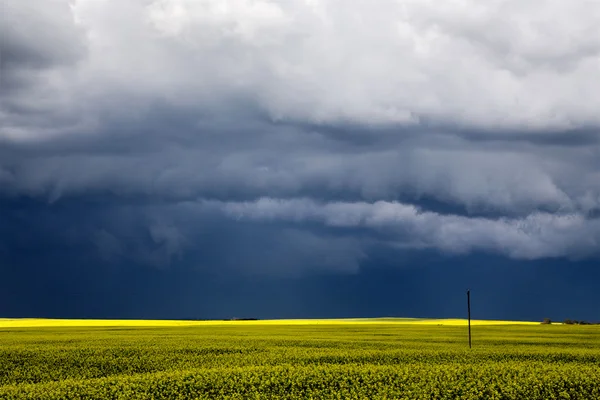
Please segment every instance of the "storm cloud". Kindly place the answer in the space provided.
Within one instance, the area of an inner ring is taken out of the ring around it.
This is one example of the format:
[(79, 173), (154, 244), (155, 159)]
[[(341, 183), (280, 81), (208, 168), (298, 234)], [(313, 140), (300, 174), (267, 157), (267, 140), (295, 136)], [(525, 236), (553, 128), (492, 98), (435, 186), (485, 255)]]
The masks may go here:
[(513, 260), (595, 260), (600, 253), (600, 79), (599, 5), (587, 1), (527, 0), (433, 2), (418, 0), (343, 1), (339, 0), (131, 0), (7, 0), (0, 16), (0, 212), (0, 260), (16, 265), (38, 263), (29, 252), (60, 254), (65, 263), (97, 264), (99, 269), (131, 264), (157, 270), (185, 268), (221, 276), (252, 276), (297, 277), (324, 273), (357, 274), (384, 254), (440, 254), (450, 257), (487, 255)]

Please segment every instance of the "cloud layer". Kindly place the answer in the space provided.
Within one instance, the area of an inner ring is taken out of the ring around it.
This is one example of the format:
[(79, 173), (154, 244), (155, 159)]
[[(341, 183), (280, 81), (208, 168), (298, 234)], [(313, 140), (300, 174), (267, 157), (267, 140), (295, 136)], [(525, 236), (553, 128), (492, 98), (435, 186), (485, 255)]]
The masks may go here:
[(596, 252), (599, 244), (600, 234), (600, 223), (596, 220), (588, 221), (580, 215), (573, 214), (559, 215), (544, 213), (535, 213), (523, 218), (514, 219), (504, 218), (495, 219), (483, 218), (474, 218), (423, 211), (414, 206), (393, 202), (380, 201), (375, 203), (336, 203), (319, 204), (309, 200), (279, 200), (264, 198), (254, 202), (234, 203), (214, 203), (226, 214), (235, 219), (251, 219), (275, 221), (292, 221), (298, 223), (315, 221), (330, 227), (345, 228), (353, 227), (364, 228), (384, 233), (392, 245), (404, 248), (431, 248), (454, 253), (467, 253), (473, 251), (490, 251), (514, 258), (533, 259), (546, 257), (585, 256)]
[[(0, 20), (0, 196), (6, 199), (30, 198), (52, 204), (73, 201), (105, 201), (115, 207), (104, 217), (119, 220), (132, 203), (151, 208), (116, 224), (93, 221), (77, 229), (107, 263), (125, 256), (148, 265), (171, 265), (191, 253), (202, 223), (217, 237), (220, 225), (228, 227), (222, 239), (245, 255), (233, 260), (214, 255), (213, 264), (232, 265), (246, 261), (270, 270), (296, 256), (298, 268), (356, 270), (374, 246), (441, 250), (449, 253), (492, 252), (519, 259), (597, 257), (600, 228), (596, 219), (600, 206), (600, 80), (600, 36), (595, 34), (600, 20), (600, 6), (587, 1), (529, 0), (435, 2), (415, 0), (380, 1), (300, 0), (281, 1), (251, 0), (136, 0), (8, 1)], [(246, 229), (264, 233), (272, 247), (261, 253), (242, 232)], [(149, 236), (142, 240), (136, 237), (140, 225)]]
[[(35, 4), (10, 0), (4, 18), (4, 63), (44, 70), (48, 92), (73, 98), (72, 107), (80, 101), (96, 101), (88, 112), (99, 112), (97, 107), (121, 93), (138, 107), (157, 98), (198, 109), (221, 107), (243, 98), (273, 119), (320, 123), (399, 124), (403, 125), (448, 124), (485, 129), (558, 130), (597, 126), (599, 121), (595, 106), (600, 101), (596, 73), (600, 65), (600, 39), (594, 34), (600, 15), (600, 7), (582, 0), (567, 4), (555, 0), (474, 2), (454, 1), (441, 6), (433, 1), (383, 0), (377, 2), (321, 0), (266, 1), (168, 0), (122, 2), (90, 0), (68, 2), (57, 0)], [(56, 104), (56, 113), (66, 105)]]

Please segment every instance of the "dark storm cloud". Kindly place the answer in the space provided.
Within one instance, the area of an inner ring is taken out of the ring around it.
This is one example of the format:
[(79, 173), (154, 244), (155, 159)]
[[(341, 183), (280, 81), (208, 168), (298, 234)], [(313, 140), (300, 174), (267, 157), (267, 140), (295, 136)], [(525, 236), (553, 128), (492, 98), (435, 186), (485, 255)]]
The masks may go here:
[(137, 267), (189, 271), (220, 277), (267, 276), (289, 278), (311, 273), (356, 273), (359, 269), (359, 262), (365, 258), (366, 245), (354, 235), (337, 234), (315, 227), (306, 226), (300, 227), (283, 223), (253, 223), (235, 222), (217, 213), (211, 208), (190, 210), (193, 206), (144, 204), (126, 205), (122, 202), (89, 202), (68, 200), (49, 205), (42, 201), (2, 201), (0, 237), (0, 260), (5, 267), (37, 268), (62, 274), (74, 268), (96, 274), (105, 269), (117, 271)]
[(241, 199), (264, 197), (312, 197), (320, 199), (368, 200), (366, 201), (430, 198), (464, 207), (474, 212), (483, 210), (525, 214), (537, 210), (572, 212), (587, 212), (597, 207), (596, 152), (594, 146), (541, 147), (516, 145), (510, 143), (474, 143), (448, 135), (433, 133), (407, 138), (400, 131), (397, 140), (387, 137), (369, 144), (338, 141), (316, 129), (308, 131), (291, 125), (274, 127), (263, 121), (248, 121), (240, 125), (227, 121), (195, 121), (191, 116), (176, 118), (162, 114), (173, 123), (140, 121), (136, 126), (137, 132), (106, 121), (109, 130), (98, 132), (86, 137), (66, 137), (43, 143), (6, 143), (2, 147), (4, 179), (13, 181), (3, 190), (45, 196), (55, 200), (63, 195), (102, 192), (133, 196), (154, 196), (179, 200), (192, 200), (196, 198)]
[(427, 1), (381, 1), (377, 7), (334, 1), (205, 1), (167, 0), (122, 2), (82, 0), (70, 1), (10, 2), (2, 21), (2, 88), (0, 110), (0, 195), (12, 202), (36, 202), (31, 215), (7, 208), (5, 218), (19, 217), (34, 237), (18, 239), (6, 231), (3, 246), (7, 255), (30, 246), (72, 244), (100, 265), (132, 263), (162, 268), (183, 265), (230, 270), (232, 274), (260, 272), (295, 274), (311, 271), (356, 271), (382, 247), (466, 254), (485, 251), (517, 259), (597, 257), (600, 228), (594, 216), (600, 208), (599, 92), (596, 76), (600, 63), (598, 38), (590, 34), (600, 18), (598, 6), (547, 1), (439, 6)]

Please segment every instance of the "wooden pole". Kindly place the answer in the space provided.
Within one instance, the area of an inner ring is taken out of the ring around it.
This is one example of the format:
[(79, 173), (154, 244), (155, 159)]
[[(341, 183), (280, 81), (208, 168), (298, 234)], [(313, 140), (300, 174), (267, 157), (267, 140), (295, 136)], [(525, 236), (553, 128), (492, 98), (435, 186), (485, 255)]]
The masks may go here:
[(471, 316), (470, 297), (470, 290), (467, 290), (467, 295), (468, 315), (468, 326), (469, 344), (469, 348), (473, 347), (472, 346), (471, 337)]

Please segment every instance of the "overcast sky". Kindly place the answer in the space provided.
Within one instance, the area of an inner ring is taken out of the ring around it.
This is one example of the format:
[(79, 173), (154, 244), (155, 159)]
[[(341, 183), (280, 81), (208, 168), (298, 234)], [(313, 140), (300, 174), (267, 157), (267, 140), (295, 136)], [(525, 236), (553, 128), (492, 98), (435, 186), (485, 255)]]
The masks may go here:
[(12, 316), (220, 317), (375, 316), (462, 316), (464, 291), (470, 285), (482, 318), (600, 318), (597, 311), (600, 247), (600, 2), (579, 0), (455, 0), (442, 2), (430, 0), (3, 0), (0, 16), (0, 276), (0, 313)]

